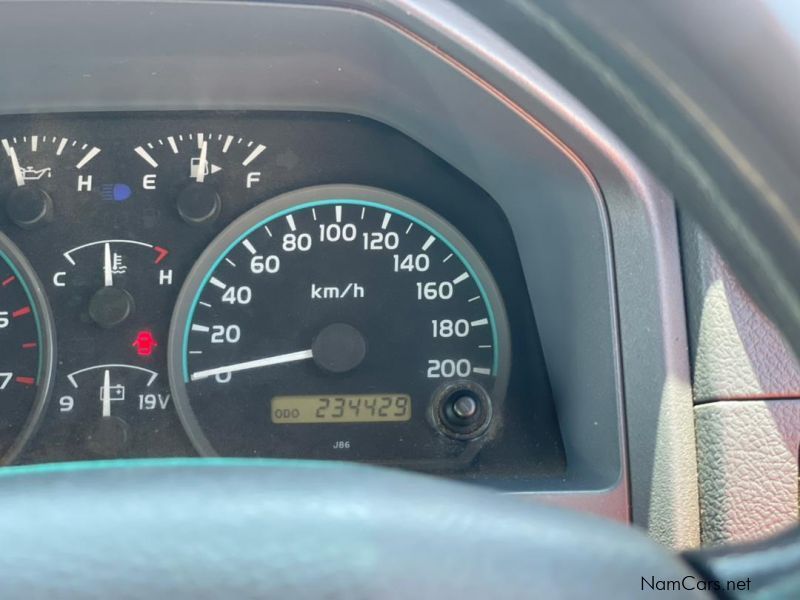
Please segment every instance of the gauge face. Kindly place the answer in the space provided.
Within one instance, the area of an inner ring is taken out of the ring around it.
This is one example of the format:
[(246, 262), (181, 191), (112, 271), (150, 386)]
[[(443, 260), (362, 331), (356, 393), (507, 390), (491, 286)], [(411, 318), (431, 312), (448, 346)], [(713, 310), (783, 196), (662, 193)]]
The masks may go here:
[(74, 316), (82, 323), (92, 323), (104, 329), (120, 328), (127, 335), (134, 335), (137, 330), (148, 323), (150, 302), (154, 295), (169, 294), (173, 283), (173, 272), (170, 267), (169, 250), (160, 245), (133, 239), (103, 239), (84, 243), (66, 250), (62, 254), (64, 261), (52, 277), (52, 284), (56, 291), (65, 297), (66, 307), (74, 310)]
[(453, 462), (468, 460), (499, 429), (508, 374), (510, 346), (507, 321), (499, 292), (483, 262), (466, 240), (442, 218), (410, 199), (372, 188), (349, 186), (325, 186), (296, 191), (266, 202), (237, 220), (215, 240), (195, 265), (180, 295), (170, 334), (169, 373), (179, 413), (199, 451), (208, 454), (363, 460), (398, 463)]
[[(149, 440), (159, 437), (159, 431), (165, 428), (164, 414), (172, 410), (171, 396), (166, 384), (166, 377), (160, 377), (156, 370), (164, 354), (165, 327), (160, 327), (153, 307), (168, 304), (172, 296), (173, 274), (170, 251), (156, 243), (122, 237), (94, 240), (64, 249), (50, 280), (52, 293), (62, 314), (68, 315), (70, 338), (61, 340), (63, 351), (59, 361), (59, 373), (54, 384), (54, 399), (49, 410), (50, 418), (44, 427), (47, 431), (47, 449), (66, 457), (68, 451), (91, 457), (149, 456)], [(98, 356), (97, 347), (104, 349)]]
[[(130, 453), (132, 446), (138, 455), (147, 455), (147, 448), (137, 447), (141, 442), (135, 438), (151, 433), (155, 436), (161, 423), (160, 414), (171, 408), (171, 395), (166, 384), (155, 370), (131, 364), (108, 363), (88, 366), (69, 373), (56, 386), (57, 397), (54, 409), (58, 415), (59, 434), (50, 443), (62, 442), (66, 439), (78, 444), (89, 456), (98, 457), (124, 456)], [(136, 340), (137, 346), (148, 345), (150, 350), (155, 343), (149, 332), (143, 332)]]
[(95, 166), (95, 158), (102, 153), (100, 148), (75, 139), (45, 131), (35, 134), (0, 139), (5, 156), (0, 167), (0, 193), (5, 199), (5, 209), (9, 219), (22, 229), (32, 229), (40, 227), (52, 221), (59, 211), (56, 207), (68, 198), (90, 196), (95, 190), (96, 185), (92, 171)]
[(34, 429), (42, 410), (49, 389), (52, 369), (52, 326), (48, 307), (42, 293), (40, 284), (19, 252), (6, 237), (0, 234), (0, 349), (0, 445), (0, 460), (4, 463), (11, 461)]
[(168, 135), (134, 148), (134, 152), (138, 156), (137, 167), (146, 169), (141, 172), (141, 188), (143, 192), (164, 191), (174, 195), (177, 212), (185, 223), (195, 226), (207, 226), (213, 224), (224, 210), (225, 203), (231, 199), (227, 197), (233, 189), (241, 196), (263, 185), (263, 161), (267, 153), (267, 146), (245, 137), (229, 133), (196, 132)]

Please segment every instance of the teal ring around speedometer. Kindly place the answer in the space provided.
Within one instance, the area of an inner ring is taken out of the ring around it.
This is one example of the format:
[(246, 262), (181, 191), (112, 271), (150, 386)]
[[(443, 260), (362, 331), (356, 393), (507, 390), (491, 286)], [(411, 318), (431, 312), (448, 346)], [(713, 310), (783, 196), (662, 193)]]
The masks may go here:
[[(200, 256), (180, 292), (170, 329), (168, 367), (176, 408), (194, 444), (202, 454), (331, 458), (348, 454), (355, 459), (416, 463), (433, 455), (463, 458), (499, 430), (511, 364), (511, 348), (508, 321), (500, 292), (487, 265), (466, 238), (444, 218), (419, 202), (384, 190), (362, 186), (328, 185), (294, 191), (263, 202), (231, 223)], [(458, 398), (459, 415), (446, 411)]]
[(313, 207), (332, 205), (353, 205), (370, 207), (400, 215), (427, 230), (445, 244), (458, 257), (478, 286), (482, 298), (489, 308), (488, 317), (492, 333), (493, 347), (492, 375), (498, 372), (499, 360), (498, 335), (494, 310), (488, 303), (487, 295), (483, 285), (472, 267), (457, 248), (450, 243), (445, 237), (431, 226), (418, 218), (397, 208), (371, 201), (351, 199), (327, 199), (304, 203), (280, 211), (252, 226), (229, 245), (226, 249), (213, 263), (210, 270), (205, 276), (191, 306), (189, 316), (184, 333), (183, 360), (183, 375), (185, 381), (189, 382), (189, 376), (187, 362), (187, 349), (189, 328), (196, 309), (200, 294), (220, 262), (224, 260), (230, 251), (256, 230), (288, 214)]

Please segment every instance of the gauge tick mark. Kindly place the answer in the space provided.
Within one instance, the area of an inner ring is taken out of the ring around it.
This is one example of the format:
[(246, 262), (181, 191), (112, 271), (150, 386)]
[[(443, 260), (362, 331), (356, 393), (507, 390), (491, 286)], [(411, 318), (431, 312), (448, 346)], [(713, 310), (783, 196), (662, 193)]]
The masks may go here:
[(260, 144), (243, 160), (242, 165), (246, 167), (256, 159), (266, 148), (266, 145)]
[(26, 306), (12, 312), (12, 318), (18, 318), (27, 315), (31, 313), (31, 308), (30, 306)]
[(96, 156), (101, 152), (100, 148), (94, 147), (77, 163), (76, 168), (80, 170), (82, 168), (92, 160)]
[(209, 284), (210, 283), (216, 287), (223, 290), (226, 290), (228, 286), (224, 283), (218, 279), (214, 277), (213, 277), (209, 280)]
[(153, 168), (158, 168), (158, 162), (141, 146), (134, 148), (135, 152)]

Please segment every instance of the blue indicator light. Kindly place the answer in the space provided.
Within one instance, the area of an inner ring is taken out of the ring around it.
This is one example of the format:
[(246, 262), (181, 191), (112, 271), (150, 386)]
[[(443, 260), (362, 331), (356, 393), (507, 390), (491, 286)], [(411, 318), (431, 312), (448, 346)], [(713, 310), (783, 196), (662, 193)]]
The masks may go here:
[(101, 195), (105, 201), (123, 202), (131, 197), (132, 191), (128, 185), (121, 183), (117, 183), (115, 184), (103, 184), (101, 187)]

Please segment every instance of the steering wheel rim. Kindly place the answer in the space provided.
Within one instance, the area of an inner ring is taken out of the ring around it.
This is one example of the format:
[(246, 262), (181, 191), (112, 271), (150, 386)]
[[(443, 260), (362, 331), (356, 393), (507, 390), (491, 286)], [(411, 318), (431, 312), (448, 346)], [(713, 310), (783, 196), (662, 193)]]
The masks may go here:
[(266, 598), (434, 598), (539, 597), (543, 598), (630, 597), (641, 593), (641, 577), (669, 580), (695, 576), (688, 566), (639, 532), (602, 519), (499, 495), (472, 486), (399, 471), (331, 462), (224, 459), (180, 459), (172, 460), (82, 463), (10, 468), (0, 471), (0, 536), (14, 545), (0, 555), (4, 597), (75, 597)]

